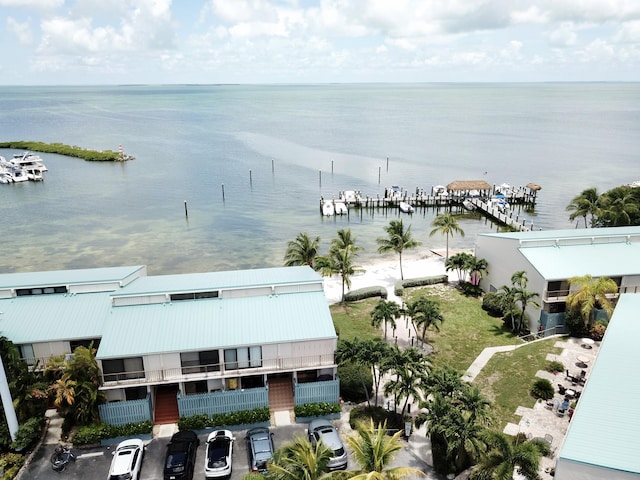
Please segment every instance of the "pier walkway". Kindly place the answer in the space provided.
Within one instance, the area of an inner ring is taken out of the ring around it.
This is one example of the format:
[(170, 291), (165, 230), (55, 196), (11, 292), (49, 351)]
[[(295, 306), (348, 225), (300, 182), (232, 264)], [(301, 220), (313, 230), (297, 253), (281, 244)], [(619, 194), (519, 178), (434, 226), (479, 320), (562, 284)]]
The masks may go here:
[(533, 225), (532, 221), (528, 226), (525, 219), (520, 220), (518, 214), (516, 214), (514, 219), (514, 211), (507, 209), (501, 209), (494, 204), (486, 202), (479, 198), (470, 198), (469, 201), (475, 206), (476, 210), (480, 212), (485, 216), (499, 223), (507, 226), (517, 231), (533, 231)]

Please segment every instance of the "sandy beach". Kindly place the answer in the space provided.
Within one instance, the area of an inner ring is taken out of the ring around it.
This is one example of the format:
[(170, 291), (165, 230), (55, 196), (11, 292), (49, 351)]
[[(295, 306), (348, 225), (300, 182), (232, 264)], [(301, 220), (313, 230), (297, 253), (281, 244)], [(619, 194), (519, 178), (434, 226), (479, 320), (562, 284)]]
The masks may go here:
[[(351, 290), (375, 286), (380, 286), (387, 289), (389, 301), (396, 298), (393, 294), (395, 283), (401, 279), (398, 254), (381, 256), (381, 261), (359, 266), (363, 271), (351, 277)], [(403, 255), (403, 267), (404, 279), (448, 274), (449, 282), (457, 282), (457, 273), (453, 271), (446, 272), (444, 252), (426, 250), (421, 252), (412, 251)], [(324, 278), (324, 286), (325, 294), (330, 304), (336, 303), (341, 300), (342, 288), (342, 281), (340, 276), (333, 276)], [(459, 252), (450, 249), (449, 256)]]

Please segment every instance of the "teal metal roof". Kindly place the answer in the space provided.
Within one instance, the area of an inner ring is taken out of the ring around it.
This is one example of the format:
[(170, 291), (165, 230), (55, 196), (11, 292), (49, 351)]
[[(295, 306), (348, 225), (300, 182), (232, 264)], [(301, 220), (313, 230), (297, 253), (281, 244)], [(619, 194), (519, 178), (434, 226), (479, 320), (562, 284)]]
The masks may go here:
[(139, 266), (128, 266), (85, 269), (52, 271), (36, 272), (25, 272), (0, 274), (0, 289), (13, 288), (23, 288), (41, 286), (50, 286), (80, 284), (121, 281), (146, 267), (138, 265)]
[(522, 240), (569, 239), (580, 237), (605, 237), (615, 235), (640, 235), (640, 226), (632, 226), (630, 227), (618, 227), (578, 229), (545, 230), (524, 232), (494, 233), (484, 233), (480, 236), (507, 238), (505, 239)]
[(572, 420), (560, 453), (560, 458), (567, 461), (603, 467), (636, 474), (640, 474), (640, 455), (638, 449), (638, 431), (640, 431), (640, 411), (637, 406), (640, 401), (640, 382), (637, 378), (637, 369), (640, 364), (640, 349), (638, 345), (640, 338), (640, 294), (627, 294), (621, 296), (608, 327), (596, 360), (592, 368)]
[(115, 296), (139, 295), (159, 293), (192, 292), (229, 288), (294, 284), (305, 283), (322, 283), (322, 277), (308, 266), (297, 266), (295, 267), (285, 267), (213, 272), (141, 277), (127, 286), (114, 293)]
[(215, 299), (180, 301), (164, 304), (113, 307), (107, 320), (97, 357), (102, 359), (106, 358), (136, 356), (168, 352), (179, 352), (228, 347), (333, 338), (336, 336), (327, 301), (322, 291), (316, 292), (228, 299)]
[(519, 248), (520, 252), (543, 277), (548, 280), (555, 280), (590, 274), (594, 277), (636, 275), (640, 274), (640, 242), (619, 242), (615, 243), (597, 243), (585, 245), (536, 246)]
[(0, 299), (0, 330), (0, 334), (8, 338), (16, 344), (23, 344), (89, 338), (96, 338), (102, 336), (103, 323), (110, 309), (110, 299), (108, 293), (101, 292), (74, 295), (58, 294), (16, 297), (9, 299)]

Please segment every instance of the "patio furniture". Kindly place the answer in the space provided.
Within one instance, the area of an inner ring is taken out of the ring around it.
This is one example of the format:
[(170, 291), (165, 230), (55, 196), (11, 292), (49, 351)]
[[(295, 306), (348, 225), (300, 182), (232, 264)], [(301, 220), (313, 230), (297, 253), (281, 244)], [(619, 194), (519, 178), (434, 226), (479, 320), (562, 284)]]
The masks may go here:
[(553, 436), (550, 434), (545, 434), (544, 439), (546, 443), (550, 446), (552, 445), (553, 440)]
[(558, 386), (558, 390), (561, 395), (564, 395), (566, 392), (566, 388), (561, 384), (557, 384)]
[(593, 348), (594, 340), (590, 338), (582, 338), (581, 340), (582, 344), (581, 346), (586, 349), (590, 349)]

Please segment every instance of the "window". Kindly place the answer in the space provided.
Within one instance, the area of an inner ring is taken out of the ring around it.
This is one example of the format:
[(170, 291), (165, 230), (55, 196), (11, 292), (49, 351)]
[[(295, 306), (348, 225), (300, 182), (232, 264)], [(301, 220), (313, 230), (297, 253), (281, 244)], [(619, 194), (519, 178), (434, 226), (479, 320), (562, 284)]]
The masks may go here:
[(35, 361), (36, 363), (33, 347), (31, 344), (27, 344), (18, 346), (21, 359), (28, 365), (35, 365)]
[(93, 348), (97, 350), (99, 347), (100, 341), (99, 337), (94, 339), (86, 339), (80, 340), (70, 341), (70, 346), (71, 352), (74, 352), (75, 350), (78, 346), (82, 346), (88, 349), (91, 345), (93, 343), (92, 349)]
[(146, 399), (147, 393), (147, 388), (143, 386), (138, 387), (124, 388), (125, 398), (127, 401), (132, 400), (139, 400)]
[(254, 346), (250, 347), (243, 347), (235, 349), (226, 349), (224, 352), (225, 368), (232, 370), (236, 369), (255, 368), (262, 366), (261, 350), (261, 346)]
[(68, 293), (68, 290), (66, 286), (57, 286), (53, 287), (40, 288), (36, 288), (16, 289), (16, 296), (40, 295), (45, 294), (64, 293)]
[(188, 395), (202, 393), (208, 393), (207, 385), (207, 381), (198, 381), (196, 382), (189, 382), (184, 384), (185, 392)]
[(206, 291), (204, 292), (200, 292), (178, 293), (170, 294), (170, 300), (172, 301), (194, 300), (212, 298), (216, 298), (220, 295), (218, 291)]
[(144, 378), (145, 374), (142, 357), (131, 357), (131, 358), (104, 360), (102, 362), (103, 372), (105, 382), (140, 378)]
[(211, 351), (189, 352), (181, 353), (181, 359), (182, 373), (185, 374), (220, 371), (220, 363), (218, 350), (209, 350)]

